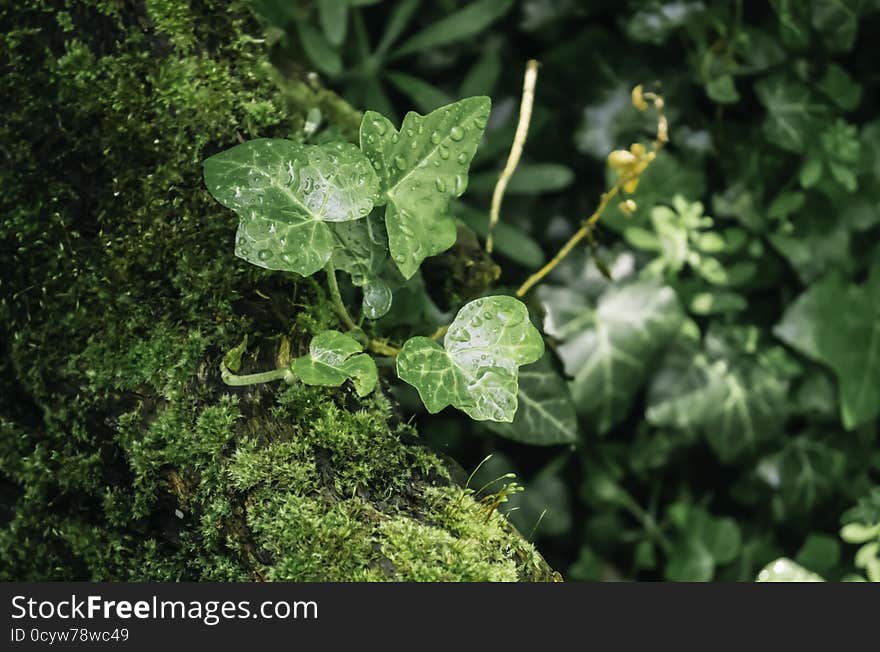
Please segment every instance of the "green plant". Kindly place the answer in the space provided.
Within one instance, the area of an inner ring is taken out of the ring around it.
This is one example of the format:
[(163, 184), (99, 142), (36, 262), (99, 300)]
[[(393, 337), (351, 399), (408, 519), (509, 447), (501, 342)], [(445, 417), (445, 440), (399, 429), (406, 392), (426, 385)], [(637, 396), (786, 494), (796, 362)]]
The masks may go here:
[[(464, 305), (445, 333), (444, 347), (427, 337), (410, 338), (399, 351), (366, 333), (360, 324), (383, 317), (392, 308), (393, 288), (413, 278), (424, 260), (453, 246), (457, 230), (448, 204), (465, 191), (468, 169), (489, 116), (489, 98), (473, 97), (438, 109), (425, 116), (408, 112), (400, 130), (378, 113), (366, 112), (360, 130), (360, 148), (342, 142), (312, 145), (283, 140), (255, 139), (205, 160), (205, 181), (214, 198), (240, 215), (235, 255), (262, 267), (311, 275), (324, 268), (334, 306), (350, 335), (328, 330), (313, 338), (309, 354), (273, 371), (237, 377), (232, 366), (239, 351), (221, 363), (224, 381), (238, 385), (278, 380), (336, 386), (353, 377), (358, 394), (365, 395), (376, 385), (376, 363), (361, 352), (365, 343), (375, 352), (396, 355), (398, 377), (417, 388), (430, 412), (437, 412), (451, 403), (477, 420), (512, 421), (516, 412), (518, 366), (535, 362), (543, 354), (543, 340), (528, 318), (527, 308), (513, 297), (487, 296)], [(335, 269), (348, 271), (354, 285), (362, 287), (362, 316), (355, 320), (342, 300)]]

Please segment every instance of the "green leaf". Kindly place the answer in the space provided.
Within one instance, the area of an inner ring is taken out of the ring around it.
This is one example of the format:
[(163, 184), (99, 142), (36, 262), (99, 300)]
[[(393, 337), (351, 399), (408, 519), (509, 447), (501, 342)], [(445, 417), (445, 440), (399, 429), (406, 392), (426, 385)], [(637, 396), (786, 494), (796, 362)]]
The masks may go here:
[(461, 309), (445, 335), (444, 347), (427, 337), (415, 337), (407, 341), (397, 357), (397, 371), (400, 378), (416, 388), (429, 413), (437, 413), (449, 404), (461, 409), (474, 419), (512, 422), (517, 409), (518, 367), (539, 360), (545, 348), (540, 334), (530, 321), (526, 307), (515, 298), (503, 296), (490, 296), (472, 301)]
[(812, 10), (811, 22), (813, 27), (821, 34), (826, 45), (829, 49), (841, 52), (849, 51), (853, 47), (858, 29), (859, 16), (865, 0), (813, 0), (810, 2)]
[(342, 61), (339, 55), (323, 34), (304, 21), (296, 21), (297, 31), (304, 51), (310, 62), (314, 65), (316, 69), (330, 76), (337, 76), (343, 71)]
[(596, 309), (592, 310), (577, 292), (552, 288), (540, 288), (539, 295), (546, 313), (544, 330), (562, 342), (557, 349), (567, 374), (573, 377), (571, 391), (577, 412), (588, 419), (600, 434), (604, 434), (627, 414), (637, 393), (649, 375), (652, 364), (678, 331), (683, 315), (674, 291), (667, 287), (648, 282), (638, 282), (627, 285), (612, 287), (600, 297)]
[(555, 370), (548, 352), (538, 362), (520, 370), (519, 377), (518, 397), (519, 405), (512, 423), (488, 422), (489, 428), (508, 439), (534, 445), (570, 444), (577, 441), (578, 434), (577, 417), (565, 381)]
[[(495, 226), (494, 231), (495, 251), (509, 258), (513, 261), (529, 269), (537, 269), (545, 262), (545, 255), (539, 244), (515, 225), (504, 221), (499, 221)], [(488, 222), (489, 218), (486, 212), (474, 209), (464, 204), (459, 204), (454, 211), (466, 225), (478, 234), (485, 238), (488, 232)]]
[(824, 106), (816, 102), (809, 89), (798, 81), (777, 76), (772, 76), (760, 80), (755, 85), (755, 90), (761, 103), (768, 111), (763, 127), (767, 140), (785, 149), (800, 153), (804, 152), (808, 144), (813, 140), (820, 124), (818, 120), (824, 113)]
[(332, 259), (335, 268), (347, 272), (355, 286), (362, 288), (363, 298), (362, 304), (364, 316), (370, 319), (377, 319), (385, 315), (391, 308), (394, 289), (400, 286), (404, 280), (390, 260), (387, 242), (387, 234), (381, 217), (372, 212), (366, 219), (341, 223), (333, 223), (331, 227), (337, 240)]
[(724, 74), (709, 81), (706, 85), (706, 92), (710, 99), (723, 104), (732, 104), (739, 101), (740, 96), (736, 89), (733, 78), (730, 74)]
[(204, 163), (206, 186), (215, 199), (238, 214), (240, 219), (236, 240), (236, 255), (256, 265), (269, 269), (293, 271), (307, 277), (322, 268), (330, 258), (334, 247), (334, 235), (326, 223), (361, 219), (368, 214), (378, 196), (378, 180), (367, 160), (354, 145), (338, 143), (317, 146), (276, 139), (257, 139), (234, 147), (209, 158)]
[(880, 385), (880, 266), (875, 266), (865, 286), (848, 285), (840, 276), (832, 274), (813, 284), (791, 305), (774, 329), (775, 335), (803, 354), (829, 366), (838, 377), (842, 420), (848, 430), (877, 417), (880, 412), (878, 389)]
[(508, 12), (513, 4), (513, 0), (477, 0), (466, 7), (443, 19), (431, 25), (406, 41), (392, 54), (392, 59), (408, 54), (438, 47), (453, 42), (469, 38), (477, 34)]
[(760, 571), (757, 577), (757, 582), (795, 582), (799, 583), (808, 582), (824, 582), (822, 577), (806, 569), (788, 558), (779, 558), (766, 566)]
[(798, 436), (788, 439), (779, 451), (761, 459), (756, 468), (756, 473), (774, 492), (788, 513), (799, 515), (806, 514), (835, 489), (846, 473), (846, 458), (845, 454), (811, 437), (805, 436)]
[(490, 102), (485, 96), (465, 99), (438, 109), (425, 116), (410, 112), (405, 117), (399, 133), (387, 119), (375, 112), (365, 112), (360, 130), (361, 147), (378, 173), (382, 193), (387, 203), (385, 218), (392, 258), (405, 278), (413, 276), (425, 258), (446, 250), (454, 244), (456, 237), (456, 226), (449, 209), (450, 200), (462, 194), (467, 184), (467, 172), (488, 118)]
[(831, 62), (827, 68), (825, 73), (817, 88), (844, 111), (851, 111), (859, 106), (863, 90), (862, 85), (853, 80), (845, 69)]
[(729, 340), (726, 332), (709, 331), (702, 351), (693, 343), (682, 340), (666, 357), (660, 370), (654, 375), (648, 392), (646, 416), (649, 423), (659, 427), (668, 427), (697, 432), (705, 436), (722, 461), (731, 461), (746, 451), (755, 449), (758, 443), (776, 435), (785, 417), (788, 381), (785, 375), (764, 357), (743, 353), (742, 345)]
[(330, 43), (336, 46), (340, 46), (345, 39), (347, 28), (348, 8), (348, 4), (347, 0), (318, 0), (318, 9), (319, 21), (325, 36)]
[(840, 559), (840, 542), (835, 538), (825, 534), (817, 533), (811, 533), (806, 539), (796, 556), (795, 561), (802, 566), (811, 568), (820, 572), (830, 572)]
[(470, 69), (464, 78), (459, 89), (459, 96), (464, 97), (483, 95), (491, 96), (501, 73), (502, 67), (501, 56), (497, 49), (492, 48), (486, 50)]
[[(565, 165), (548, 163), (546, 164), (520, 164), (510, 179), (506, 190), (507, 194), (535, 195), (547, 192), (555, 192), (567, 188), (574, 180), (575, 176), (573, 171)], [(492, 192), (499, 178), (499, 172), (487, 172), (472, 176), (470, 183), (470, 187), (472, 191)]]
[(390, 72), (386, 76), (389, 81), (421, 111), (428, 112), (450, 103), (450, 98), (446, 93), (435, 86), (416, 77), (402, 73)]
[(362, 352), (364, 347), (351, 337), (337, 331), (324, 331), (312, 339), (308, 356), (295, 359), (290, 367), (298, 379), (307, 385), (338, 386), (350, 378), (353, 380), (356, 392), (360, 396), (366, 396), (375, 388), (378, 378), (376, 364), (370, 356)]

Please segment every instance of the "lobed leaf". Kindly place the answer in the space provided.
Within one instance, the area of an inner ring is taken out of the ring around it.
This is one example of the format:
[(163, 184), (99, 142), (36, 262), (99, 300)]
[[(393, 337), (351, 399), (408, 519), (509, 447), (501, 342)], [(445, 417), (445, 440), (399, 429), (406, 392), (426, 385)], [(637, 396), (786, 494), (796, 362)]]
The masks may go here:
[(222, 204), (236, 212), (240, 219), (236, 240), (235, 254), (253, 264), (269, 269), (291, 271), (307, 276), (321, 269), (331, 257), (334, 245), (333, 234), (325, 222), (343, 222), (363, 218), (369, 213), (378, 196), (378, 179), (366, 159), (354, 145), (337, 143), (314, 146), (279, 139), (256, 139), (234, 147), (209, 158), (204, 163), (206, 184), (210, 193)]
[(451, 404), (464, 411), (473, 419), (512, 422), (518, 406), (518, 367), (538, 360), (545, 351), (541, 335), (531, 323), (525, 306), (514, 297), (492, 296), (471, 301), (461, 309), (446, 333), (443, 346), (427, 337), (415, 337), (407, 341), (397, 357), (397, 371), (400, 378), (415, 387), (429, 412), (436, 413)]
[(803, 354), (829, 366), (838, 377), (842, 420), (845, 427), (850, 430), (877, 417), (880, 412), (880, 400), (878, 392), (880, 385), (880, 266), (876, 266), (864, 286), (849, 284), (836, 274), (829, 275), (813, 285), (791, 304), (773, 331), (779, 338)]
[(545, 331), (562, 341), (557, 350), (565, 366), (566, 373), (573, 377), (570, 387), (575, 406), (579, 414), (589, 419), (600, 434), (607, 432), (626, 415), (637, 393), (648, 378), (653, 363), (678, 331), (684, 317), (675, 294), (670, 288), (649, 282), (639, 282), (620, 287), (613, 287), (602, 295), (595, 310), (573, 292), (559, 288), (543, 288), (538, 291), (546, 312)]
[(572, 444), (578, 440), (578, 430), (577, 417), (574, 406), (564, 380), (554, 368), (547, 352), (538, 362), (520, 370), (517, 395), (518, 399), (518, 407), (512, 423), (496, 422), (488, 422), (489, 428), (508, 439), (534, 445)]
[(375, 112), (365, 113), (360, 130), (361, 147), (378, 174), (383, 199), (387, 204), (385, 219), (391, 256), (405, 278), (413, 276), (425, 258), (446, 250), (455, 243), (456, 227), (449, 209), (450, 200), (462, 194), (467, 184), (467, 172), (488, 119), (490, 100), (485, 97), (474, 97), (440, 108), (424, 116), (411, 112), (406, 115), (399, 132), (387, 118)]
[(324, 331), (312, 339), (308, 356), (299, 358), (292, 362), (291, 369), (298, 379), (307, 385), (338, 386), (351, 377), (353, 381), (358, 396), (365, 396), (375, 388), (378, 378), (376, 365), (372, 357), (362, 352), (364, 347), (351, 337), (337, 331)]

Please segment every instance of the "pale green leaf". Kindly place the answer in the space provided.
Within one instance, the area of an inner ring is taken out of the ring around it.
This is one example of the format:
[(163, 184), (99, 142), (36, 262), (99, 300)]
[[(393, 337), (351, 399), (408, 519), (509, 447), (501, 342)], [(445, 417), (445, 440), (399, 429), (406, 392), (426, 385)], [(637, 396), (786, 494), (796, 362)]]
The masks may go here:
[(427, 337), (415, 337), (407, 341), (397, 357), (397, 371), (400, 378), (415, 387), (429, 412), (437, 413), (449, 404), (461, 409), (474, 419), (512, 422), (518, 406), (518, 367), (539, 360), (544, 350), (542, 336), (531, 323), (525, 306), (515, 298), (504, 296), (490, 296), (472, 301), (461, 309), (445, 335), (443, 347)]
[(378, 174), (384, 199), (387, 203), (385, 218), (391, 255), (404, 277), (409, 278), (417, 271), (422, 261), (451, 247), (456, 238), (456, 227), (449, 208), (450, 200), (462, 194), (467, 184), (467, 172), (488, 118), (490, 102), (485, 96), (465, 99), (438, 109), (425, 116), (410, 112), (405, 117), (400, 132), (387, 119), (375, 112), (366, 112), (360, 128), (360, 145)]
[(577, 417), (565, 381), (556, 371), (547, 352), (538, 362), (520, 370), (519, 374), (518, 401), (518, 408), (512, 423), (489, 422), (489, 428), (501, 435), (512, 440), (534, 445), (570, 444), (577, 441), (578, 433)]
[(220, 203), (236, 212), (240, 219), (236, 241), (236, 255), (256, 265), (270, 269), (292, 271), (307, 276), (322, 268), (331, 256), (335, 237), (326, 223), (361, 219), (368, 214), (377, 198), (378, 180), (365, 157), (354, 145), (338, 143), (315, 146), (285, 140), (257, 139), (234, 147), (209, 158), (204, 163), (206, 184), (209, 191)]
[(295, 359), (290, 366), (298, 380), (308, 385), (339, 386), (349, 378), (353, 380), (356, 392), (360, 396), (365, 396), (373, 390), (378, 380), (376, 364), (370, 356), (364, 353), (362, 345), (351, 337), (337, 331), (324, 331), (312, 339), (308, 356)]
[(786, 415), (787, 378), (763, 358), (743, 353), (721, 333), (709, 331), (702, 351), (694, 343), (681, 341), (665, 358), (660, 370), (653, 377), (648, 393), (646, 416), (649, 423), (659, 427), (668, 427), (697, 432), (705, 436), (722, 461), (730, 461), (746, 451), (754, 450), (759, 443), (777, 434)]
[(809, 571), (793, 561), (787, 558), (779, 558), (766, 566), (760, 571), (757, 577), (757, 582), (820, 582), (824, 581), (822, 577)]
[(605, 433), (626, 416), (635, 397), (651, 372), (653, 364), (679, 330), (683, 315), (674, 290), (647, 281), (609, 288), (600, 298), (594, 310), (575, 292), (557, 288), (541, 288), (538, 293), (546, 312), (544, 331), (562, 341), (557, 349), (568, 375), (572, 376), (571, 393), (578, 413), (587, 419), (599, 433)]

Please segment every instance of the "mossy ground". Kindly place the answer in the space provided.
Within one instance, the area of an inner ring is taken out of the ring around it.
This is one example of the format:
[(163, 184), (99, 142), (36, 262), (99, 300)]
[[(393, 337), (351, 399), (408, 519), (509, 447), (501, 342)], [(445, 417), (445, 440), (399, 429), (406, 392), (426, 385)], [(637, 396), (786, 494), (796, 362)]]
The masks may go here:
[(382, 391), (360, 401), (351, 390), (272, 386), (235, 391), (219, 382), (217, 361), (247, 333), (253, 345), (244, 370), (267, 369), (286, 338), (294, 354), (304, 350), (312, 333), (337, 325), (319, 284), (260, 270), (232, 257), (235, 218), (213, 201), (202, 187), (201, 160), (247, 137), (298, 137), (306, 110), (317, 105), (343, 133), (350, 133), (358, 115), (329, 92), (295, 80), (278, 90), (257, 27), (243, 2), (210, 1), (29, 1), (0, 8), (0, 103), (0, 187), (0, 311), (3, 354), (0, 371), (0, 579), (186, 580), (492, 580), (547, 579), (551, 573), (537, 553), (497, 515), (488, 519), (483, 509), (451, 482), (442, 459), (418, 444), (415, 430), (399, 421)]

